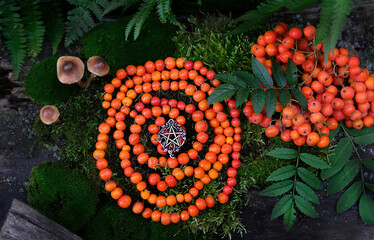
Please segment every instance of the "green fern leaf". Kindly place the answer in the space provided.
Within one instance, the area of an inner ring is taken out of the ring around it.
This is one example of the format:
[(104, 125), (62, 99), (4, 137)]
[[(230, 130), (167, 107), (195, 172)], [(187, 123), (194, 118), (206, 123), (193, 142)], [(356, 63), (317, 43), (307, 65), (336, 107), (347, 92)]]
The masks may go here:
[(292, 0), (287, 7), (292, 11), (297, 13), (309, 7), (318, 1), (319, 0)]
[(97, 0), (98, 2), (98, 4), (100, 4), (104, 10), (102, 15), (104, 16), (110, 12), (119, 8), (122, 7), (125, 9), (132, 5), (134, 3), (139, 1), (135, 0), (111, 0), (103, 1)]
[[(145, 0), (141, 5), (138, 11), (134, 16), (133, 19), (136, 19), (134, 26), (133, 25), (134, 31), (134, 40), (136, 40), (140, 34), (141, 29), (144, 23), (148, 17), (153, 8), (156, 3), (156, 0)], [(131, 32), (132, 28), (128, 31)], [(129, 23), (130, 24), (131, 20)], [(126, 31), (127, 33), (127, 28)]]
[(41, 13), (39, 10), (39, 6), (37, 5), (37, 1), (28, 1), (22, 9), (22, 10), (25, 15), (24, 20), (25, 31), (26, 29), (28, 55), (34, 59), (40, 53), (42, 49), (42, 45), (44, 38), (45, 31), (46, 29), (42, 20), (41, 19)]
[(243, 22), (240, 26), (230, 33), (234, 34), (251, 30), (261, 23), (270, 16), (284, 7), (288, 6), (291, 0), (268, 0), (265, 2), (263, 2), (258, 5), (256, 9), (248, 12), (243, 15), (235, 20), (237, 22)]
[(329, 51), (333, 51), (337, 43), (339, 37), (345, 25), (347, 17), (353, 5), (353, 1), (349, 0), (335, 0), (337, 1), (333, 1), (333, 5), (332, 6), (333, 10), (330, 14), (331, 16), (332, 22), (329, 23), (330, 29), (329, 34), (323, 39), (325, 50), (325, 63), (327, 60)]
[(134, 15), (128, 23), (125, 30), (125, 39), (127, 40), (130, 33), (135, 25), (135, 24), (137, 20), (136, 16)]
[(44, 6), (42, 6), (42, 13), (46, 28), (46, 37), (51, 41), (53, 54), (54, 55), (56, 54), (58, 47), (63, 38), (65, 29), (64, 24), (63, 14), (62, 13), (60, 3), (59, 1), (54, 1), (51, 3), (49, 3)]
[(11, 62), (13, 66), (13, 72), (16, 78), (18, 77), (25, 60), (26, 54), (26, 45), (27, 39), (25, 35), (25, 31), (24, 26), (22, 23), (20, 14), (18, 12), (20, 9), (20, 7), (14, 6), (10, 6), (4, 9), (6, 16), (3, 20), (4, 32), (3, 34), (6, 40), (5, 43), (7, 49), (10, 55)]
[(164, 5), (165, 1), (166, 0), (162, 0), (158, 2), (156, 7), (157, 11), (160, 21), (160, 22), (165, 23), (166, 23), (167, 17), (166, 19), (165, 3)]
[(68, 13), (68, 18), (67, 16), (68, 21), (66, 23), (66, 27), (68, 30), (65, 40), (65, 45), (66, 47), (70, 45), (73, 41), (78, 40), (85, 33), (95, 26), (95, 23), (91, 15), (90, 11), (82, 7), (77, 7)]
[(316, 45), (326, 38), (329, 35), (330, 31), (330, 27), (332, 20), (333, 4), (333, 2), (332, 1), (324, 0), (321, 5), (322, 7), (320, 14), (320, 22), (317, 26), (317, 30), (316, 34), (315, 45)]

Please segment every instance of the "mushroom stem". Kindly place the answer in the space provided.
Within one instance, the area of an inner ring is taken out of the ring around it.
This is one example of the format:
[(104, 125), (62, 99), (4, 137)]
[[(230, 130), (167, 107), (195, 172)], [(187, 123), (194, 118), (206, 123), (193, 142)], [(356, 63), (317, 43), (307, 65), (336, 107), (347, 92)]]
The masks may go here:
[(86, 88), (87, 84), (86, 86), (86, 82), (85, 84), (82, 80), (78, 80), (80, 81), (77, 81), (77, 84), (82, 88)]
[(97, 75), (93, 74), (91, 74), (91, 75), (87, 81), (85, 82), (85, 86), (88, 87), (93, 80)]

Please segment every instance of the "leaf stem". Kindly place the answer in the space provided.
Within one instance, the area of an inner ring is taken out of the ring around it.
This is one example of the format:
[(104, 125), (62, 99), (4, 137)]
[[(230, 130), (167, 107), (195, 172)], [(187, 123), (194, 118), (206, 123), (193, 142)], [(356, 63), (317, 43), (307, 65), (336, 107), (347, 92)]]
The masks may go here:
[(365, 186), (363, 166), (362, 160), (354, 143), (352, 139), (352, 136), (348, 134), (348, 132), (346, 130), (344, 125), (342, 125), (342, 128), (345, 134), (349, 139), (353, 148), (354, 149), (356, 154), (358, 158), (360, 163), (360, 168), (361, 178), (362, 184), (363, 182), (362, 186), (364, 194), (366, 194), (365, 191)]
[(296, 185), (295, 182), (296, 184), (297, 175), (297, 171), (299, 163), (300, 155), (300, 145), (298, 148), (298, 152), (296, 164), (296, 173), (294, 177), (294, 180), (292, 193), (293, 197), (295, 194), (295, 189)]

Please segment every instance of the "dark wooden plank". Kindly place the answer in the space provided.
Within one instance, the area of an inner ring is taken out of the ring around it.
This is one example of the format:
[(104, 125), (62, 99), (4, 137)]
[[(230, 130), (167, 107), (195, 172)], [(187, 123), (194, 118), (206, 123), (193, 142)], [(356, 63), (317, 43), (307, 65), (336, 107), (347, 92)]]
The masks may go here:
[(0, 240), (32, 240), (36, 239), (41, 240), (81, 240), (81, 238), (67, 230), (67, 229), (49, 219), (32, 208), (26, 204), (14, 198), (6, 220), (1, 230), (0, 235)]

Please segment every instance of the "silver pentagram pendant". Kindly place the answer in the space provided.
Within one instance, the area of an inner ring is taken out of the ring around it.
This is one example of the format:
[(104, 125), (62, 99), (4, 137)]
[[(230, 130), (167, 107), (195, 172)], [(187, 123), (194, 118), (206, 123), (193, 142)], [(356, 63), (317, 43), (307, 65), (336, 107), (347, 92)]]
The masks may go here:
[(185, 130), (181, 127), (181, 125), (177, 123), (172, 119), (171, 119), (164, 125), (163, 125), (158, 133), (158, 141), (161, 145), (163, 148), (164, 152), (167, 152), (171, 158), (175, 158), (172, 154), (179, 152), (180, 148), (182, 147), (186, 140), (186, 134)]

